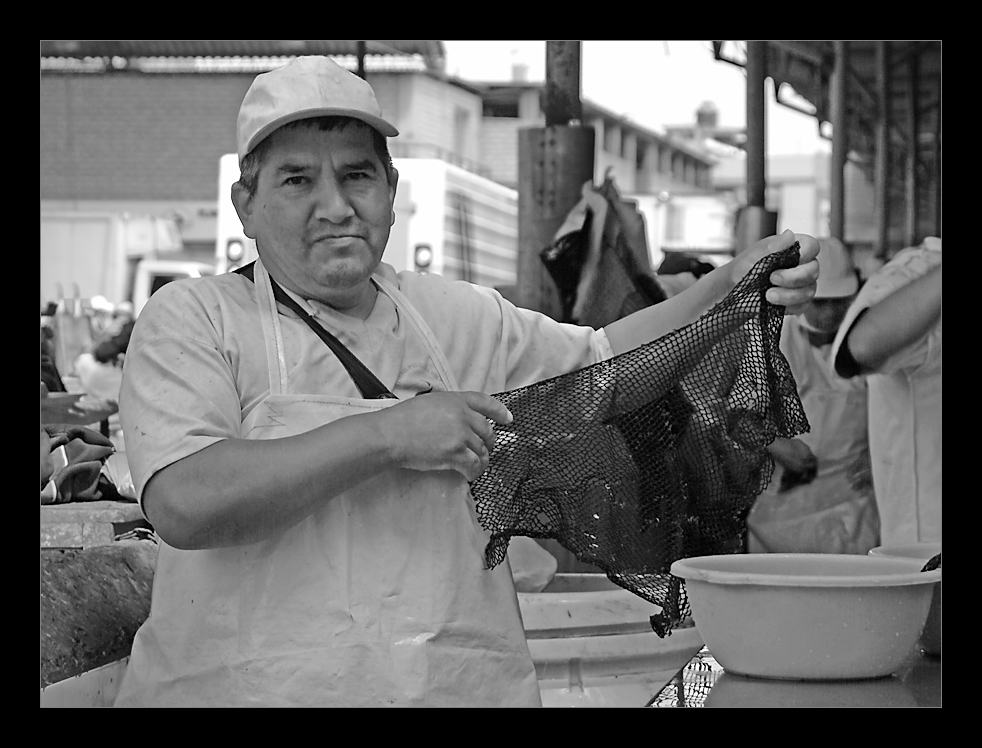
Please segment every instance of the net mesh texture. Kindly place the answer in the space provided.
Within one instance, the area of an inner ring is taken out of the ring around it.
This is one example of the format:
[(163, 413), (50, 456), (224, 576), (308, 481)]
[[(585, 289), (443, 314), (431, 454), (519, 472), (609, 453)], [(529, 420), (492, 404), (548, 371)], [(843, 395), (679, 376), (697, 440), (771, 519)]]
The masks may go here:
[(509, 425), (494, 424), (496, 441), (487, 471), (470, 484), (479, 520), (491, 538), (485, 550), (486, 567), (493, 568), (505, 559), (510, 538), (517, 535), (556, 540), (580, 560), (601, 568), (611, 581), (661, 608), (650, 620), (654, 632), (663, 638), (691, 614), (682, 581), (669, 573), (672, 562), (686, 557), (744, 552), (746, 514), (772, 477), (774, 464), (767, 448), (776, 436), (791, 438), (809, 430), (790, 368), (779, 347), (784, 308), (765, 301), (771, 272), (798, 264), (799, 244), (761, 259), (725, 298), (694, 322), (634, 350), (571, 373), (495, 395), (515, 416)]

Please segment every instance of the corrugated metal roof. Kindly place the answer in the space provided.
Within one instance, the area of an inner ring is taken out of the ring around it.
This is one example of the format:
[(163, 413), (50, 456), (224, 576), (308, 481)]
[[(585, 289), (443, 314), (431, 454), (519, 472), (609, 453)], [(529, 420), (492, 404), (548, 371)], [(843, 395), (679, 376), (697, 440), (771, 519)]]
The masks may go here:
[[(79, 58), (94, 57), (117, 57), (126, 58), (149, 57), (279, 57), (312, 54), (335, 56), (340, 55), (358, 55), (358, 40), (40, 40), (41, 57)], [(442, 68), (445, 55), (442, 40), (365, 40), (367, 55), (421, 55), (429, 67)]]

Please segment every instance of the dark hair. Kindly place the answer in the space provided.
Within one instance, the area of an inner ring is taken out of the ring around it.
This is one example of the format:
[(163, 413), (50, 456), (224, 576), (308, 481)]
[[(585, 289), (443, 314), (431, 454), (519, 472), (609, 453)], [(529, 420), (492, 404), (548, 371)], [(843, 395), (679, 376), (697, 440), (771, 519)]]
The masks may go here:
[[(317, 126), (322, 131), (342, 130), (350, 124), (355, 123), (370, 130), (375, 152), (384, 167), (387, 181), (391, 186), (394, 167), (388, 150), (386, 137), (368, 124), (354, 118), (343, 116), (323, 116), (298, 120), (285, 124), (280, 129)], [(250, 195), (254, 195), (257, 189), (259, 172), (268, 157), (272, 137), (267, 136), (248, 154), (242, 160), (239, 181)]]

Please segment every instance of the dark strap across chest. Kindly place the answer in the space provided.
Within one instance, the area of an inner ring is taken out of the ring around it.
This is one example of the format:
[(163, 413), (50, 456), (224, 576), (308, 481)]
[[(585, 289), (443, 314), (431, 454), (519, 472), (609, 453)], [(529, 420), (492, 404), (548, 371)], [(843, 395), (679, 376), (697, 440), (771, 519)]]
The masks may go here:
[[(316, 321), (270, 277), (270, 281), (275, 300), (293, 310), (333, 352), (348, 372), (357, 387), (365, 399), (397, 399), (367, 367), (339, 340)], [(254, 263), (250, 263), (234, 271), (254, 282)]]

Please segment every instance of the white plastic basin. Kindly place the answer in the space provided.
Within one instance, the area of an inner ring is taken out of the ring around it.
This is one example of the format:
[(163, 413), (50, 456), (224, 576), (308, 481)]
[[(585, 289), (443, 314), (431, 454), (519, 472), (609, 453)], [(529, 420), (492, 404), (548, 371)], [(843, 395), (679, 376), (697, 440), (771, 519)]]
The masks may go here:
[[(922, 650), (928, 654), (940, 656), (942, 648), (941, 619), (942, 593), (942, 585), (939, 581), (935, 588), (931, 606), (925, 626), (918, 643)], [(920, 543), (885, 545), (876, 547), (869, 551), (870, 555), (917, 559), (925, 562), (941, 552), (941, 543), (924, 542)]]
[(925, 624), (935, 584), (941, 580), (941, 571), (921, 572), (923, 561), (873, 556), (826, 554), (736, 554), (685, 559), (672, 564), (672, 574), (684, 579), (695, 622), (711, 653), (727, 672), (759, 677), (801, 680), (857, 679), (883, 677), (896, 671), (910, 654)]

